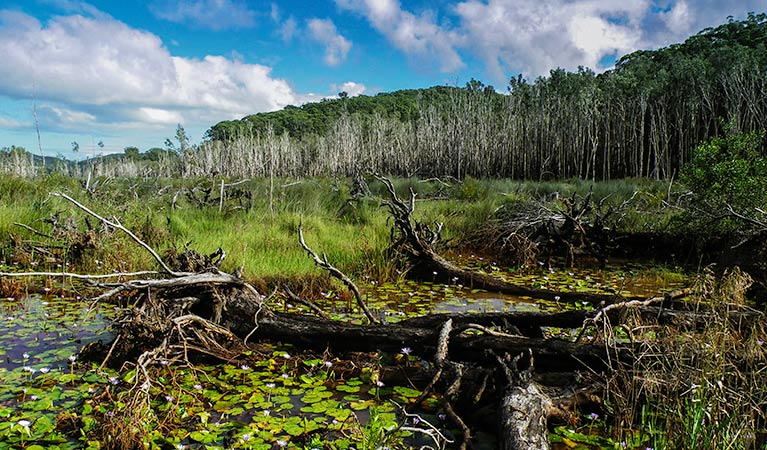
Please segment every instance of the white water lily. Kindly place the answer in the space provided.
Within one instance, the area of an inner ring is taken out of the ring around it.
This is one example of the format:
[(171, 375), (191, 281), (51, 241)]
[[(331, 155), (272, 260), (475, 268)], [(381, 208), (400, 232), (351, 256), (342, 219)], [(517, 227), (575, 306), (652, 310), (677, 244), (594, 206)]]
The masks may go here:
[(30, 428), (31, 422), (28, 420), (22, 419), (17, 422), (17, 425), (21, 426), (27, 434), (27, 435), (31, 436), (31, 433)]

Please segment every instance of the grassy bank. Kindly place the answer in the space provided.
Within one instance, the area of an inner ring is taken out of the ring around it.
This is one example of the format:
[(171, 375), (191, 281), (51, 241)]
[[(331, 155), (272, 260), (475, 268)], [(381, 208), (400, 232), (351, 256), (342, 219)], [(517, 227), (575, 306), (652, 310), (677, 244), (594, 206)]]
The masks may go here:
[[(49, 192), (62, 191), (102, 214), (115, 217), (161, 253), (179, 253), (190, 247), (204, 254), (213, 252), (220, 247), (228, 253), (222, 268), (232, 272), (241, 267), (246, 278), (286, 278), (307, 276), (318, 272), (297, 243), (297, 227), (303, 225), (307, 241), (317, 252), (325, 252), (332, 263), (358, 277), (369, 276), (382, 280), (392, 277), (394, 269), (385, 254), (389, 242), (387, 214), (381, 203), (386, 194), (383, 184), (369, 179), (370, 195), (352, 200), (353, 181), (346, 179), (256, 179), (238, 183), (225, 181), (223, 202), (220, 196), (222, 179), (95, 179), (85, 188), (84, 181), (61, 177), (29, 178), (23, 179), (8, 177), (0, 181), (0, 234), (4, 247), (4, 259), (26, 265), (45, 262), (44, 245), (44, 239), (18, 224), (26, 225), (53, 237), (60, 247), (72, 246), (89, 227), (84, 214), (63, 199), (49, 197)], [(394, 183), (401, 197), (406, 198), (410, 188), (417, 194), (416, 216), (425, 222), (444, 221), (444, 237), (449, 246), (460, 247), (469, 235), (474, 237), (506, 211), (535, 202), (546, 203), (555, 198), (586, 197), (592, 190), (594, 199), (616, 205), (633, 197), (636, 205), (627, 211), (620, 225), (628, 230), (667, 227), (668, 217), (658, 207), (667, 194), (667, 184), (633, 180), (612, 181), (594, 184), (582, 181), (534, 183), (503, 180), (477, 180), (469, 178), (460, 183), (435, 180), (399, 179)], [(70, 262), (79, 270), (121, 271), (140, 270), (152, 264), (140, 248), (121, 235), (96, 227), (80, 254), (71, 254)], [(30, 253), (20, 251), (23, 242), (35, 242)], [(15, 253), (11, 241), (18, 245)]]

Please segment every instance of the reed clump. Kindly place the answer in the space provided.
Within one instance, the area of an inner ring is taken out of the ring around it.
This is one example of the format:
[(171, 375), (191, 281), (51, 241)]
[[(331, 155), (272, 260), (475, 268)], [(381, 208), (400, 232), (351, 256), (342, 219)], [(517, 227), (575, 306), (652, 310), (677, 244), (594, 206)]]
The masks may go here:
[(767, 384), (767, 354), (764, 347), (767, 337), (763, 316), (746, 306), (745, 292), (751, 283), (751, 277), (736, 268), (717, 278), (710, 270), (704, 271), (695, 284), (692, 302), (696, 312), (705, 316), (704, 323), (685, 321), (663, 325), (633, 316), (633, 326), (625, 330), (644, 349), (633, 356), (631, 366), (616, 367), (608, 383), (607, 398), (613, 414), (617, 433), (627, 440), (631, 438), (629, 430), (639, 427), (641, 445), (657, 449), (743, 449), (764, 448), (767, 443), (767, 392), (764, 388)]

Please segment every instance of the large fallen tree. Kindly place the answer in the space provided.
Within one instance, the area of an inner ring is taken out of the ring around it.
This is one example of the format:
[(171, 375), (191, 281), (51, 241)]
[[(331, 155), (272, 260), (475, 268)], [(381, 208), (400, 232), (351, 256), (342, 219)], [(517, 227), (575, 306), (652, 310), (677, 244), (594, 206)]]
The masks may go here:
[[(382, 178), (392, 197), (386, 202), (394, 219), (394, 247), (409, 259), (412, 275), (424, 274), (446, 280), (456, 278), (469, 285), (490, 290), (545, 299), (588, 301), (602, 307), (589, 311), (578, 310), (555, 313), (519, 312), (476, 314), (443, 314), (412, 318), (396, 323), (384, 323), (364, 302), (353, 281), (309, 248), (299, 229), (299, 241), (316, 263), (349, 286), (370, 323), (362, 325), (329, 319), (322, 314), (286, 314), (271, 309), (268, 297), (243, 280), (218, 268), (225, 255), (222, 251), (208, 257), (193, 256), (197, 264), (183, 264), (189, 271), (176, 268), (114, 219), (104, 218), (65, 194), (58, 194), (108, 226), (123, 231), (148, 251), (160, 266), (160, 271), (121, 275), (129, 281), (105, 282), (97, 277), (63, 274), (88, 279), (102, 292), (93, 299), (100, 302), (120, 295), (132, 297), (134, 307), (124, 309), (114, 324), (115, 339), (101, 348), (89, 348), (90, 352), (115, 361), (134, 361), (145, 377), (150, 377), (148, 367), (161, 361), (183, 360), (189, 362), (202, 355), (232, 362), (258, 340), (289, 342), (299, 348), (338, 352), (399, 352), (404, 346), (434, 362), (427, 368), (415, 368), (410, 378), (423, 380), (425, 395), (432, 391), (442, 393), (444, 410), (463, 435), (462, 448), (471, 445), (472, 427), (470, 410), (491, 403), (499, 410), (500, 447), (507, 449), (548, 449), (547, 420), (552, 417), (571, 421), (573, 407), (584, 402), (598, 403), (609, 373), (617, 367), (630, 367), (634, 356), (643, 352), (643, 343), (631, 340), (631, 329), (626, 327), (628, 339), (616, 340), (606, 331), (620, 325), (630, 310), (657, 323), (684, 323), (697, 328), (707, 320), (700, 311), (690, 311), (675, 301), (690, 292), (685, 290), (647, 299), (624, 299), (614, 296), (549, 291), (516, 285), (458, 267), (432, 249), (439, 231), (413, 220), (414, 193), (407, 204), (399, 199), (389, 181)], [(549, 328), (577, 330), (578, 339), (557, 337), (542, 331)], [(733, 311), (733, 320), (743, 322), (761, 320), (761, 313)], [(322, 309), (307, 301), (316, 312)], [(152, 273), (152, 278), (136, 278)]]

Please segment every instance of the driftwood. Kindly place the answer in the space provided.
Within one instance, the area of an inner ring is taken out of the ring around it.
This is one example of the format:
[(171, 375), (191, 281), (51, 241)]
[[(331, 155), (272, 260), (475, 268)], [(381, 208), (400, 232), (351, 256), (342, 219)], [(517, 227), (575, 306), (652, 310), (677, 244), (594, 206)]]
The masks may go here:
[[(501, 443), (501, 450), (549, 450), (548, 433), (546, 419), (548, 411), (553, 407), (553, 402), (538, 383), (532, 380), (533, 363), (526, 370), (519, 370), (517, 366), (521, 354), (509, 361), (496, 357), (500, 366), (503, 370), (507, 383), (507, 389), (499, 408), (499, 426), (501, 433), (505, 438)], [(532, 362), (532, 350), (530, 356)]]

